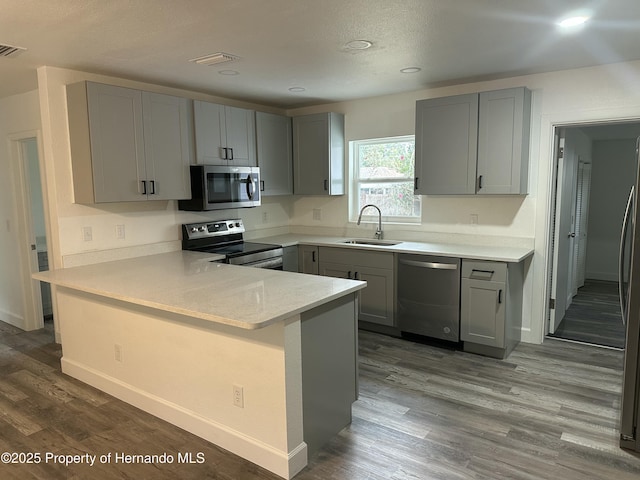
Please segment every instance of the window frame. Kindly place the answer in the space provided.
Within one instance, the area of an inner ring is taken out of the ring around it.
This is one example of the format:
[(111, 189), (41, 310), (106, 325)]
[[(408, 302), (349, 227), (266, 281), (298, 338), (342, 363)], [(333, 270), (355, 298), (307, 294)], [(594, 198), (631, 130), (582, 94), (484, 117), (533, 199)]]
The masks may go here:
[[(362, 182), (359, 174), (359, 146), (391, 143), (413, 141), (415, 146), (415, 135), (404, 135), (400, 136), (383, 137), (349, 141), (350, 172), (349, 179), (349, 221), (354, 223), (357, 222), (359, 211), (359, 201), (360, 185), (368, 183), (414, 183), (414, 177), (402, 177), (378, 178), (374, 180), (366, 181)], [(382, 215), (383, 222), (397, 224), (420, 224), (422, 220), (422, 199), (420, 195), (415, 195), (420, 203), (420, 211), (418, 216), (408, 216), (386, 215)], [(375, 209), (371, 208), (364, 211), (362, 217), (362, 223), (378, 223), (378, 215)], [(415, 156), (414, 158), (414, 169), (415, 167)]]

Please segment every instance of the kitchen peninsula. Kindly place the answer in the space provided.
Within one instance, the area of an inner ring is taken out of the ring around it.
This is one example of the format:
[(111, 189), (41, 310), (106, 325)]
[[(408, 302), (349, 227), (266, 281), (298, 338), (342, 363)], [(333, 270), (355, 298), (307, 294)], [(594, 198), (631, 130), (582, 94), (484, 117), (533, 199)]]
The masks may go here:
[[(351, 421), (351, 404), (357, 399), (357, 291), (367, 286), (365, 282), (213, 263), (217, 256), (204, 253), (179, 251), (34, 274), (34, 278), (54, 285), (62, 344), (62, 371), (206, 439), (285, 478), (291, 478), (307, 464), (307, 454), (314, 451)], [(135, 452), (146, 454), (163, 452)]]

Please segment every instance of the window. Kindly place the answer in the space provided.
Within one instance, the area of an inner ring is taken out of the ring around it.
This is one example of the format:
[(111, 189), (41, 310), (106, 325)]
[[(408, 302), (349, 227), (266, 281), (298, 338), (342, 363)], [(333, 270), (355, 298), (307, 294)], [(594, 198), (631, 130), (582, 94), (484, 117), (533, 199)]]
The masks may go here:
[[(421, 215), (421, 197), (414, 194), (414, 177), (415, 147), (414, 136), (403, 136), (355, 141), (350, 142), (350, 149), (353, 167), (351, 205), (351, 220), (355, 222), (362, 207), (368, 204), (373, 204), (379, 207), (383, 216), (388, 221), (405, 222), (419, 222)], [(378, 218), (375, 209), (367, 209), (364, 213), (363, 218)]]

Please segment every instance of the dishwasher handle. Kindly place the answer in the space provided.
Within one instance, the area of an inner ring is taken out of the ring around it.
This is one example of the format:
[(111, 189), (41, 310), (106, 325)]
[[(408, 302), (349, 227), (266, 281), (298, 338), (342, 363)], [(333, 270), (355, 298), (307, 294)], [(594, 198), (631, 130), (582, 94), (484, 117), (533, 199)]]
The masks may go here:
[(434, 269), (449, 270), (455, 270), (458, 268), (457, 264), (453, 263), (429, 262), (424, 262), (411, 260), (401, 259), (400, 258), (399, 263), (403, 265), (412, 266), (422, 268)]

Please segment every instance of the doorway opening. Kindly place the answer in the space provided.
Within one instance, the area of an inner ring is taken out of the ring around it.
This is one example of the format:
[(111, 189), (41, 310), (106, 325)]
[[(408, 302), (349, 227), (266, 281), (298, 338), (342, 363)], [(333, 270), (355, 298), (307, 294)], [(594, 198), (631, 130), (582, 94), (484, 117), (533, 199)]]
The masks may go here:
[[(27, 331), (44, 328), (54, 336), (53, 309), (50, 286), (32, 279), (32, 273), (48, 269), (48, 243), (47, 235), (48, 229), (44, 190), (40, 166), (40, 139), (37, 131), (9, 135), (8, 139), (11, 147), (11, 167), (12, 175), (14, 212), (17, 228), (11, 230), (15, 240), (11, 250), (3, 251), (3, 255), (12, 255), (14, 267), (13, 275), (18, 274), (19, 282), (13, 282), (14, 296), (19, 298), (20, 310), (11, 323), (15, 326)], [(7, 221), (7, 231), (11, 224)]]
[(622, 322), (618, 294), (618, 275), (620, 240), (624, 215), (629, 193), (634, 180), (637, 167), (635, 144), (640, 132), (640, 122), (556, 126), (556, 175), (552, 221), (551, 296), (548, 311), (548, 335), (557, 338), (608, 347), (622, 349), (625, 343), (625, 330)]

